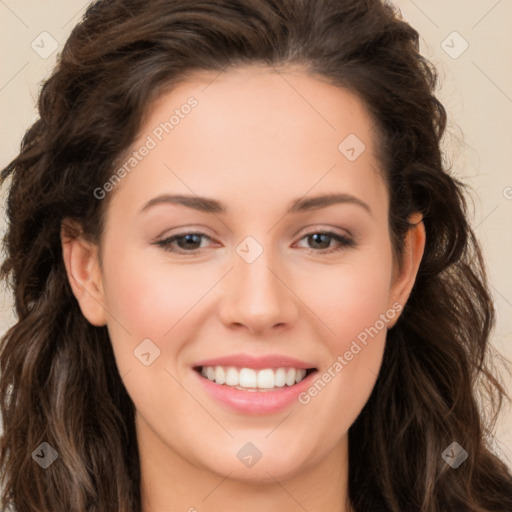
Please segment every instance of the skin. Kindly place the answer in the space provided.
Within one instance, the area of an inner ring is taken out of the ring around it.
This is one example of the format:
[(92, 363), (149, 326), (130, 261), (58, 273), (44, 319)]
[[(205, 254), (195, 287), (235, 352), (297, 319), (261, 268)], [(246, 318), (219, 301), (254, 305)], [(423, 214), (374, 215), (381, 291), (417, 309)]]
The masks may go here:
[[(244, 352), (251, 355), (280, 354), (314, 362), (320, 373), (329, 369), (359, 335), (395, 305), (403, 306), (409, 297), (424, 249), (425, 231), (419, 213), (409, 219), (417, 225), (408, 232), (403, 266), (398, 269), (393, 260), (388, 221), (389, 199), (376, 156), (372, 122), (362, 102), (349, 91), (328, 84), (297, 69), (276, 70), (258, 66), (246, 66), (215, 74), (199, 73), (154, 102), (132, 150), (140, 147), (153, 130), (192, 95), (199, 103), (112, 191), (100, 247), (83, 237), (69, 238), (63, 230), (63, 252), (69, 279), (84, 316), (94, 325), (108, 325), (119, 371), (136, 408), (137, 437), (141, 459), (143, 510), (220, 511), (229, 503), (232, 510), (257, 511), (347, 511), (348, 430), (369, 398), (380, 368), (387, 331), (399, 318), (399, 311), (307, 405), (297, 403), (278, 413), (258, 416), (238, 413), (213, 400), (203, 389), (191, 367), (199, 360)], [(146, 202), (163, 193), (204, 196), (223, 202), (228, 212), (212, 214), (173, 204), (157, 204), (140, 213)], [(350, 194), (367, 204), (371, 212), (354, 203), (343, 203), (304, 212), (285, 213), (292, 200), (335, 192)], [(200, 252), (190, 255), (170, 252), (154, 243), (173, 235), (193, 232), (208, 235), (196, 242)], [(337, 148), (349, 134), (356, 134), (367, 148), (355, 161), (349, 161)], [(148, 337), (161, 350), (151, 366), (144, 366), (132, 353)], [(254, 238), (264, 251), (253, 263), (247, 263), (235, 250), (248, 235)], [(249, 469), (235, 455), (249, 441), (261, 451), (263, 457)], [(342, 246), (332, 237), (318, 243), (305, 235), (331, 230), (356, 240), (354, 246)]]

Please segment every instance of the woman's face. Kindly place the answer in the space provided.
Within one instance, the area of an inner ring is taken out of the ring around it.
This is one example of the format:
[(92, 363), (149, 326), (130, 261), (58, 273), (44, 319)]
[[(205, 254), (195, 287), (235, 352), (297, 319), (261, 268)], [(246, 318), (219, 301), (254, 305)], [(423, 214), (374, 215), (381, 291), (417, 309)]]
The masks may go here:
[(396, 321), (413, 284), (422, 249), (421, 240), (415, 242), (416, 258), (406, 258), (405, 272), (394, 269), (388, 224), (388, 196), (376, 156), (372, 121), (355, 95), (294, 70), (278, 73), (256, 65), (222, 73), (197, 75), (160, 98), (153, 106), (128, 159), (116, 168), (118, 184), (112, 192), (108, 184), (94, 193), (99, 197), (111, 194), (101, 246), (101, 269), (93, 252), (91, 260), (76, 258), (83, 264), (77, 275), (95, 268), (82, 285), (90, 291), (78, 298), (85, 316), (95, 325), (107, 324), (120, 374), (136, 407), (139, 448), (156, 464), (184, 462), (209, 472), (241, 480), (265, 481), (282, 480), (325, 461), (346, 458), (347, 432), (368, 399), (379, 373), (387, 331)]

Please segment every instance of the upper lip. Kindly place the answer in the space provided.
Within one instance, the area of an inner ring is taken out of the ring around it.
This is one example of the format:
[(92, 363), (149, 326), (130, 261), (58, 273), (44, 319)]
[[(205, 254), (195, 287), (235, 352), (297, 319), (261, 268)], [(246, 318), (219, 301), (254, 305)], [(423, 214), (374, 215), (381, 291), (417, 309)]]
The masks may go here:
[(230, 366), (242, 368), (267, 369), (269, 368), (273, 369), (287, 367), (301, 369), (312, 369), (316, 367), (313, 363), (282, 355), (276, 354), (261, 356), (253, 356), (246, 354), (235, 354), (199, 361), (192, 366), (199, 367)]

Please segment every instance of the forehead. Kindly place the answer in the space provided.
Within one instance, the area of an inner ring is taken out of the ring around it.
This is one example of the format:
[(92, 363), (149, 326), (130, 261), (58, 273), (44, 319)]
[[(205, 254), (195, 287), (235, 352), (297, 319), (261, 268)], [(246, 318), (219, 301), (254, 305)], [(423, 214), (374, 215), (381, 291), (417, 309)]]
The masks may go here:
[[(189, 75), (168, 93), (161, 96), (150, 106), (142, 132), (146, 132), (160, 121), (169, 119), (169, 114), (183, 106), (192, 95), (200, 107), (194, 110), (194, 117), (200, 117), (203, 130), (198, 131), (199, 126), (194, 126), (198, 137), (202, 135), (205, 141), (213, 132), (252, 137), (256, 132), (260, 137), (264, 133), (281, 144), (286, 138), (295, 140), (300, 136), (310, 136), (312, 131), (322, 133), (327, 145), (350, 132), (365, 140), (367, 146), (373, 146), (373, 121), (363, 102), (350, 90), (328, 83), (327, 78), (309, 74), (302, 67), (277, 68), (254, 64), (232, 68), (219, 72), (199, 71)], [(178, 136), (184, 129), (173, 131), (173, 136)], [(284, 126), (290, 128), (285, 133), (278, 131)], [(249, 131), (239, 132), (238, 127), (246, 127)], [(229, 116), (229, 123), (224, 122)]]
[(341, 185), (349, 192), (374, 195), (382, 194), (379, 165), (376, 155), (374, 125), (363, 102), (349, 90), (335, 86), (308, 74), (301, 68), (274, 68), (252, 65), (219, 72), (197, 72), (158, 98), (148, 109), (145, 121), (130, 151), (136, 151), (151, 140), (151, 149), (129, 175), (132, 191), (148, 196), (166, 182), (183, 192), (207, 191), (209, 195), (223, 196), (235, 189), (263, 200), (281, 192), (281, 196), (301, 196), (313, 188), (319, 193)]

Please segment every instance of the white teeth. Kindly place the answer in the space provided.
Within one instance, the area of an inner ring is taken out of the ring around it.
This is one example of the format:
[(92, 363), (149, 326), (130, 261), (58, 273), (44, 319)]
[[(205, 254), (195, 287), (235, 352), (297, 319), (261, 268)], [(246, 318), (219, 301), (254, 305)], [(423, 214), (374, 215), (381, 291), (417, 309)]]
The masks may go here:
[(239, 384), (239, 373), (237, 369), (233, 367), (228, 367), (226, 373), (225, 384), (229, 386), (238, 386)]
[(207, 367), (207, 377), (209, 380), (213, 380), (215, 377), (215, 368), (211, 367)]
[(275, 379), (274, 370), (270, 369), (259, 370), (257, 377), (257, 387), (261, 388), (270, 389), (275, 387)]
[(257, 386), (257, 375), (255, 369), (243, 368), (239, 372), (239, 384), (241, 387), (254, 388)]
[[(226, 380), (226, 377), (225, 372), (223, 367), (218, 366), (216, 367), (215, 368), (215, 382), (219, 384), (224, 384)], [(212, 380), (214, 379), (209, 379)]]
[(292, 386), (305, 378), (306, 374), (306, 369), (284, 368), (255, 370), (251, 368), (241, 368), (216, 366), (214, 367), (201, 367), (201, 374), (209, 380), (218, 384), (224, 384), (228, 386), (246, 390), (254, 391), (257, 389), (268, 390), (288, 386)]
[(296, 370), (293, 368), (289, 368), (286, 372), (286, 384), (289, 386), (291, 386), (296, 383)]
[(284, 368), (280, 368), (275, 371), (275, 386), (278, 387), (283, 387), (286, 383), (286, 371)]

